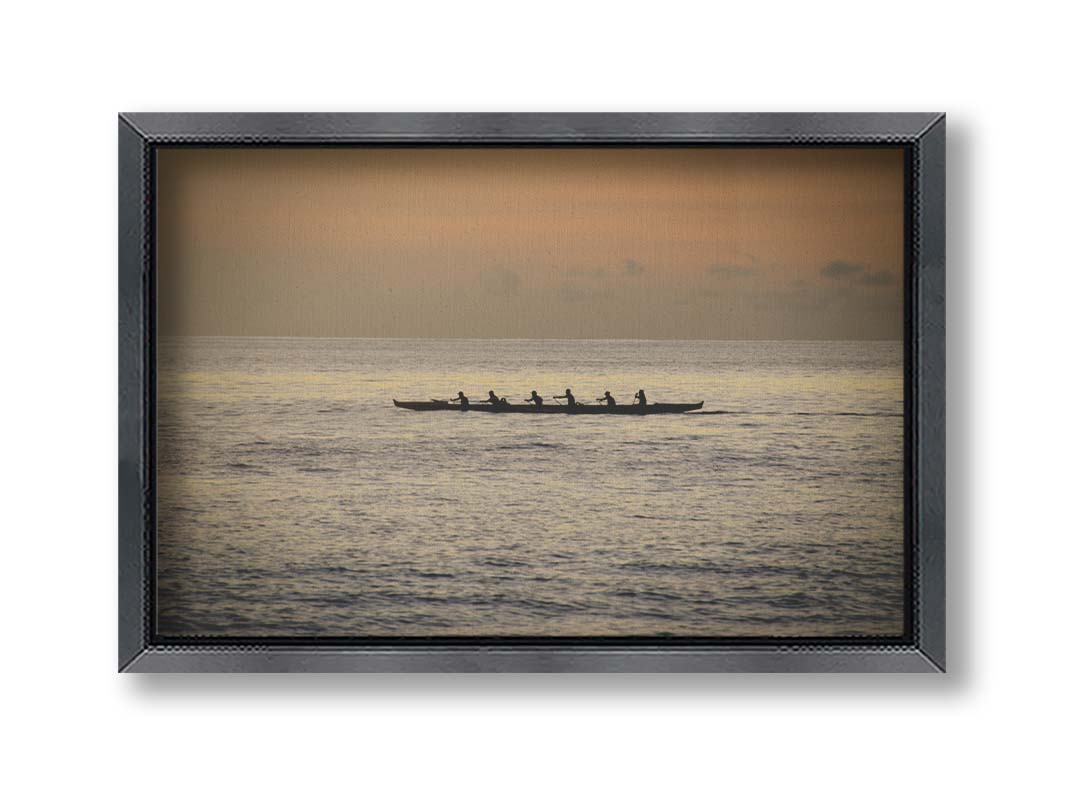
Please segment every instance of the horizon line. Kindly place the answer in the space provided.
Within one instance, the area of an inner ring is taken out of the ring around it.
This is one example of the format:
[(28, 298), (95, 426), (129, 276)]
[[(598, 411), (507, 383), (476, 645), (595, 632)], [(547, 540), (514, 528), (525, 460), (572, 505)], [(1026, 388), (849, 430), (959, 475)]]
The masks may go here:
[(841, 342), (845, 343), (866, 342), (884, 342), (905, 343), (905, 338), (842, 339), (838, 338), (804, 339), (774, 339), (770, 338), (752, 339), (737, 338), (717, 339), (699, 339), (596, 337), (546, 337), (542, 338), (522, 337), (490, 337), (470, 336), (466, 337), (434, 336), (321, 336), (258, 334), (158, 334), (159, 339), (200, 338), (285, 339), (401, 341), (534, 341), (557, 342), (565, 341), (626, 342), (697, 342), (780, 343), (785, 342), (808, 343)]

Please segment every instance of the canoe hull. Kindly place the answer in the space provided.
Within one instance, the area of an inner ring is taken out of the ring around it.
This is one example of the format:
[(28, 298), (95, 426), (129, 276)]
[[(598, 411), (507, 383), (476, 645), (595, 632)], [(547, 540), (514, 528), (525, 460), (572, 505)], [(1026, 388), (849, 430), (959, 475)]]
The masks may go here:
[[(561, 405), (543, 405), (539, 407), (531, 404), (513, 405), (470, 404), (466, 410), (472, 412), (541, 414), (604, 415), (638, 415), (677, 414), (701, 409), (703, 405), (703, 401), (696, 403), (657, 403), (644, 406), (636, 405), (583, 405), (573, 406)], [(398, 408), (416, 411), (464, 411), (460, 405), (439, 401), (400, 401), (393, 399), (394, 405)]]

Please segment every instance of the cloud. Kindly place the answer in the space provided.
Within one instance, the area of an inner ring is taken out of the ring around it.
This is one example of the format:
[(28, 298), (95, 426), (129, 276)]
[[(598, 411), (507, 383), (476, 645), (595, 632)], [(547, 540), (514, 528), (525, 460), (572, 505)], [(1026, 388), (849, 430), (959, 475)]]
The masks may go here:
[(580, 280), (585, 279), (601, 279), (607, 277), (607, 271), (602, 267), (592, 267), (594, 268), (580, 269), (573, 269), (569, 272), (573, 277)]
[(611, 289), (597, 288), (593, 288), (586, 286), (577, 285), (570, 283), (565, 283), (558, 289), (558, 293), (561, 300), (568, 302), (580, 302), (578, 303), (591, 302), (596, 300), (609, 299), (614, 297), (614, 293)]
[(712, 277), (733, 278), (748, 277), (755, 274), (755, 269), (751, 267), (734, 264), (714, 264), (706, 268), (707, 274)]
[(850, 279), (867, 270), (865, 266), (841, 260), (836, 260), (828, 263), (822, 268), (821, 272), (822, 276), (835, 280)]
[(633, 259), (627, 259), (623, 265), (626, 275), (635, 276), (641, 274), (644, 270), (644, 266), (635, 260)]
[(890, 285), (894, 283), (893, 277), (888, 270), (882, 270), (875, 272), (868, 270), (865, 274), (860, 277), (858, 282), (865, 285), (876, 286), (881, 286)]
[(489, 294), (498, 297), (509, 297), (518, 293), (522, 285), (522, 279), (520, 274), (508, 267), (483, 271), (481, 276), (482, 282)]
[(885, 269), (875, 271), (868, 266), (841, 260), (837, 260), (829, 263), (821, 269), (821, 274), (825, 277), (838, 282), (849, 285), (878, 287), (895, 285), (896, 279), (891, 270)]

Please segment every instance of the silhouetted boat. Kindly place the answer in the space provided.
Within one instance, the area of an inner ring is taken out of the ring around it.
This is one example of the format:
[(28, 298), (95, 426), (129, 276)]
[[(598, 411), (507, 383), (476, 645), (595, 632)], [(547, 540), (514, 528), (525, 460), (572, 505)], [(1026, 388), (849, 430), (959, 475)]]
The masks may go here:
[(695, 403), (655, 403), (644, 405), (578, 405), (574, 406), (562, 405), (507, 404), (497, 405), (478, 403), (471, 403), (465, 410), (460, 404), (437, 400), (425, 401), (400, 401), (393, 399), (394, 405), (398, 408), (416, 411), (462, 411), (498, 413), (555, 414), (583, 414), (628, 415), (675, 414), (702, 409), (703, 401)]

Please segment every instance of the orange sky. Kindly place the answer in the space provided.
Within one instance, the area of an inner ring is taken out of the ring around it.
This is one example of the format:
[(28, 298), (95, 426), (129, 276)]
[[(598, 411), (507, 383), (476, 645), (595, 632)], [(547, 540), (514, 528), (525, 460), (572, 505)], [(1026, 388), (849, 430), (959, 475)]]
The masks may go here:
[(158, 289), (160, 330), (165, 335), (428, 336), (526, 338), (889, 339), (902, 336), (903, 156), (901, 149), (511, 148), (163, 149), (158, 154)]

